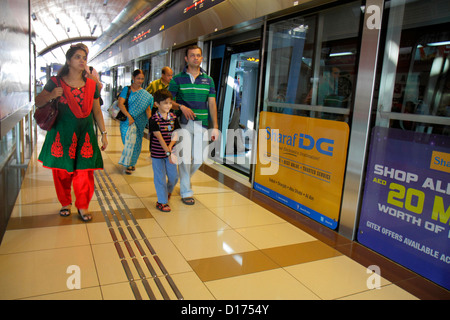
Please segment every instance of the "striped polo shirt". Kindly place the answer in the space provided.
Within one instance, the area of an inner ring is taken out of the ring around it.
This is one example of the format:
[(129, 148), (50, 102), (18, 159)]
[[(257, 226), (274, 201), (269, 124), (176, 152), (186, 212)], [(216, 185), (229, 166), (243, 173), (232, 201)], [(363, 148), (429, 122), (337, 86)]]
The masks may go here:
[(150, 140), (150, 150), (152, 158), (166, 158), (167, 156), (157, 137), (152, 133), (156, 131), (160, 131), (165, 141), (167, 146), (170, 144), (173, 131), (180, 128), (179, 123), (175, 114), (170, 111), (166, 120), (161, 116), (159, 112), (156, 112), (149, 120), (149, 132), (151, 133)]
[[(196, 116), (195, 121), (202, 121), (202, 125), (206, 127), (208, 126), (209, 113), (208, 104), (208, 97), (215, 97), (216, 93), (214, 82), (212, 78), (206, 74), (204, 70), (200, 68), (200, 73), (193, 83), (191, 77), (187, 72), (187, 66), (185, 69), (180, 73), (174, 76), (169, 84), (168, 90), (172, 93), (175, 101), (180, 104), (190, 108)], [(186, 125), (187, 120), (182, 114), (181, 119), (181, 123)]]

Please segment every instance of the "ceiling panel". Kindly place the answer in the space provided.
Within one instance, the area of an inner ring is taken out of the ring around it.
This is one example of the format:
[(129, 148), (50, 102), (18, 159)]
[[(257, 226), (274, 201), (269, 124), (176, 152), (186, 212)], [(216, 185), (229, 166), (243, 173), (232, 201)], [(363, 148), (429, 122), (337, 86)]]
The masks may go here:
[[(50, 48), (56, 47), (69, 39), (73, 39), (76, 42), (81, 42), (79, 38), (92, 39), (92, 41), (87, 40), (82, 42), (89, 46), (98, 37), (111, 25), (111, 23), (126, 6), (131, 1), (127, 0), (31, 0), (31, 12), (32, 18), (31, 22), (36, 35), (35, 40), (37, 54), (43, 53)], [(57, 48), (41, 57), (48, 63), (64, 61), (64, 53), (67, 49), (67, 45)]]

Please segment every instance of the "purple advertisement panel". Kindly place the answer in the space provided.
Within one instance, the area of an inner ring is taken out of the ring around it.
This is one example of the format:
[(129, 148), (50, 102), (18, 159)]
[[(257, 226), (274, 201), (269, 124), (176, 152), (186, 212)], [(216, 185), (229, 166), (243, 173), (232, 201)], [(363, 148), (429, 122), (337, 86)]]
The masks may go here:
[(426, 134), (387, 128), (377, 127), (373, 130), (358, 234), (358, 241), (364, 245), (447, 289), (450, 289), (450, 137), (446, 136)]

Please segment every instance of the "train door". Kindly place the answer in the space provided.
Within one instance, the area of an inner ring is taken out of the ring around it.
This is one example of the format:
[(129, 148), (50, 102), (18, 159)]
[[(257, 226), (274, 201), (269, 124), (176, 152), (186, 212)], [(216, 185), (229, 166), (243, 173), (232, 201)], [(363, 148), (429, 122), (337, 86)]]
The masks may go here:
[(222, 76), (224, 64), (226, 45), (221, 45), (212, 48), (211, 61), (210, 75), (213, 79), (215, 84), (216, 90), (216, 97), (220, 97), (220, 92)]
[(223, 52), (222, 66), (221, 71), (222, 75), (218, 80), (218, 114), (219, 128), (222, 134), (219, 156), (219, 161), (225, 165), (232, 168), (237, 171), (249, 176), (251, 171), (251, 157), (256, 107), (258, 75), (260, 58), (260, 41), (255, 41), (247, 44), (234, 46), (227, 46)]
[(118, 90), (118, 95), (126, 85), (125, 82), (125, 67), (123, 66), (119, 66), (117, 69), (116, 79), (116, 83)]
[[(300, 15), (269, 22), (265, 31), (266, 39), (265, 63), (262, 81), (261, 111), (258, 115), (258, 129), (262, 130), (258, 142), (258, 161), (255, 165), (253, 184), (255, 189), (332, 229), (340, 227), (341, 204), (344, 196), (343, 190), (348, 158), (355, 163), (351, 157), (347, 157), (349, 147), (349, 135), (354, 118), (351, 112), (353, 107), (354, 87), (358, 63), (361, 22), (361, 2), (353, 2), (315, 13)], [(353, 139), (353, 144), (359, 140)]]
[(117, 72), (117, 67), (113, 67), (110, 71), (111, 75), (111, 80), (112, 92), (111, 101), (113, 101), (118, 97), (116, 96), (120, 93), (119, 90), (117, 82), (117, 76), (118, 70)]
[(139, 62), (140, 68), (144, 73), (145, 77), (145, 82), (144, 80), (143, 88), (145, 89), (151, 81), (151, 75), (152, 67), (151, 60), (148, 58), (144, 59)]

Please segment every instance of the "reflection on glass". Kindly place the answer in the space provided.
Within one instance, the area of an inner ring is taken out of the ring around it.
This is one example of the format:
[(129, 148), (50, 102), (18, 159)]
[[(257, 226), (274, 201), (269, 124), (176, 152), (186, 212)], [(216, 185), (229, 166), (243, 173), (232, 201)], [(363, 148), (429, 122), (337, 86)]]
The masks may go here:
[(265, 111), (268, 111), (293, 114), (293, 110), (282, 104), (284, 103), (295, 104), (302, 103), (308, 92), (308, 85), (309, 81), (312, 76), (311, 62), (313, 57), (313, 49), (315, 18), (302, 19), (296, 18), (271, 25), (269, 31), (269, 58), (270, 63), (266, 80), (266, 99), (276, 103), (265, 107)]
[(230, 58), (230, 64), (226, 81), (227, 82), (223, 107), (223, 113), (221, 126), (223, 135), (221, 141), (220, 156), (224, 163), (244, 173), (249, 174), (250, 170), (251, 155), (253, 139), (253, 134), (257, 94), (258, 72), (260, 59), (258, 49), (249, 51), (232, 54)]
[(227, 243), (223, 242), (222, 244), (222, 248), (227, 254), (231, 254), (235, 252), (234, 251)]
[[(398, 48), (392, 61), (397, 62), (393, 65), (391, 72), (382, 75), (396, 78), (392, 80), (393, 86), (388, 84), (380, 87), (380, 104), (383, 111), (393, 113), (389, 122), (378, 120), (379, 124), (405, 130), (428, 133), (450, 135), (450, 125), (441, 117), (450, 118), (450, 35), (449, 12), (444, 10), (435, 10), (440, 4), (436, 1), (431, 1), (425, 6), (420, 2), (412, 2), (402, 6), (398, 6), (391, 10), (403, 11), (403, 19), (402, 28), (387, 34), (392, 38), (386, 39), (386, 43), (395, 44)], [(382, 100), (383, 95), (392, 97), (390, 106), (388, 101)], [(410, 18), (418, 16), (422, 17), (412, 25)], [(447, 21), (447, 23), (439, 23), (439, 21)], [(389, 55), (395, 54), (391, 51)]]
[(243, 257), (240, 255), (237, 254), (232, 256), (235, 261), (241, 266), (243, 266)]
[(298, 17), (272, 24), (269, 28), (268, 51), (268, 59), (270, 63), (267, 69), (265, 86), (264, 111), (297, 115), (343, 121), (348, 121), (349, 110), (352, 106), (352, 101), (356, 76), (356, 66), (358, 55), (358, 38), (360, 14), (360, 2), (355, 2), (306, 17)]

